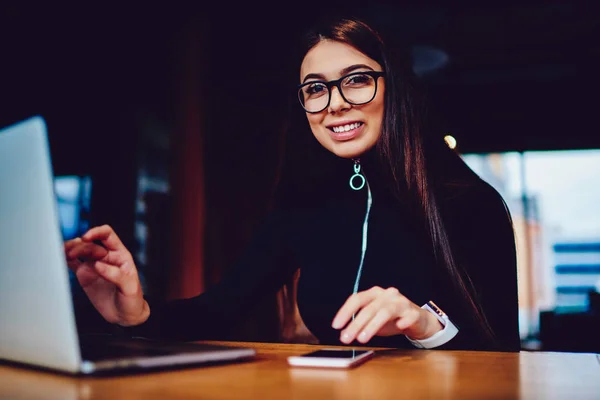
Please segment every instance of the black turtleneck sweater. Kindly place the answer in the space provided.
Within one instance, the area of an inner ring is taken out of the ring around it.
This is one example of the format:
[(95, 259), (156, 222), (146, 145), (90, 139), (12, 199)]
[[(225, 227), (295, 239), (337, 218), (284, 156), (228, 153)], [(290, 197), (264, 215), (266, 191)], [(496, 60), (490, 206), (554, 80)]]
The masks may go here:
[[(264, 296), (272, 296), (300, 268), (301, 272), (298, 288), (298, 306), (302, 319), (321, 344), (340, 345), (340, 332), (331, 328), (332, 318), (352, 293), (361, 256), (362, 230), (367, 202), (367, 188), (354, 192), (347, 183), (353, 172), (348, 159), (337, 164), (340, 168), (314, 185), (309, 198), (292, 189), (286, 197), (299, 200), (283, 202), (270, 213), (256, 233), (246, 251), (228, 277), (202, 295), (189, 299), (151, 305), (151, 314), (148, 322), (129, 330), (137, 335), (188, 340), (221, 339), (226, 332), (236, 329), (246, 312)], [(442, 348), (457, 349), (519, 350), (516, 256), (513, 230), (500, 195), (483, 181), (443, 199), (440, 206), (444, 211), (444, 221), (450, 236), (456, 260), (465, 269), (473, 283), (488, 321), (496, 335), (497, 345), (485, 338), (448, 274), (435, 262), (431, 247), (420, 233), (419, 225), (405, 206), (389, 193), (376, 167), (366, 162), (362, 166), (372, 192), (372, 206), (369, 220), (368, 245), (358, 291), (366, 290), (374, 286), (396, 288), (419, 307), (431, 299), (442, 308), (459, 328), (459, 334)], [(389, 337), (374, 337), (369, 345), (414, 348), (403, 335)]]

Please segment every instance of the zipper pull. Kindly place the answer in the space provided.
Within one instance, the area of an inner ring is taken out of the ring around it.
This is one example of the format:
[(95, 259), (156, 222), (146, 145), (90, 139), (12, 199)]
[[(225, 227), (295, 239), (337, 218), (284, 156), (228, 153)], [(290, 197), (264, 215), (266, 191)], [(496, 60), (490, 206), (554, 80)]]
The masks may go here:
[[(352, 189), (356, 191), (360, 190), (365, 186), (366, 180), (364, 176), (362, 175), (361, 170), (360, 158), (356, 158), (354, 160), (353, 158), (354, 164), (354, 173), (351, 177), (349, 181), (349, 184)], [(358, 185), (354, 184), (356, 179), (358, 179)]]

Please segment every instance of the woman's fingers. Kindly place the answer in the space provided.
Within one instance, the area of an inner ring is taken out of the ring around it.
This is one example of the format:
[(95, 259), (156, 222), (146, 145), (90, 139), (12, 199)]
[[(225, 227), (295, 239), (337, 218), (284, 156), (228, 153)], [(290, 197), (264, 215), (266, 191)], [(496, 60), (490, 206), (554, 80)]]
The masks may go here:
[[(69, 267), (76, 273), (83, 265), (87, 265), (90, 269), (85, 271), (84, 282), (89, 284), (98, 276), (115, 285), (123, 295), (134, 295), (140, 290), (139, 279), (131, 255), (110, 226), (105, 225), (90, 229), (80, 238), (74, 239), (65, 243), (65, 251)], [(99, 240), (103, 245), (96, 244)]]
[(149, 308), (143, 297), (143, 293), (134, 261), (130, 253), (110, 226), (106, 225), (90, 229), (82, 237), (65, 242), (64, 249), (68, 266), (74, 271), (81, 286), (94, 306), (107, 321), (125, 326), (135, 325), (141, 323), (147, 319), (149, 314)]
[(64, 249), (66, 255), (72, 248), (76, 246), (82, 242), (81, 238), (76, 238), (69, 240), (64, 243)]
[(67, 260), (67, 265), (71, 271), (72, 270), (75, 274), (81, 265), (82, 263), (78, 260)]
[(363, 343), (367, 343), (369, 341), (377, 334), (392, 320), (397, 319), (388, 308), (384, 308), (379, 310), (371, 320), (364, 327), (359, 334), (357, 338), (359, 342)]
[(337, 313), (332, 323), (332, 327), (335, 329), (340, 329), (348, 324), (353, 315), (359, 310), (378, 296), (383, 290), (377, 286), (368, 290), (351, 295)]
[(93, 243), (86, 243), (81, 241), (69, 246), (68, 250), (66, 250), (66, 256), (68, 262), (75, 260), (88, 260), (92, 261), (97, 260), (102, 260), (108, 256), (108, 251), (103, 247)]
[(82, 260), (76, 259), (78, 258), (73, 258), (67, 257), (66, 260), (68, 267), (72, 269), (77, 267), (82, 264)]
[(73, 248), (81, 243), (81, 238), (75, 238), (64, 243), (64, 251), (66, 259), (67, 265), (75, 274), (82, 263), (79, 259), (69, 257), (69, 253)]
[(136, 275), (126, 273), (123, 269), (101, 261), (94, 262), (94, 269), (101, 277), (117, 286), (120, 292), (127, 296), (137, 294), (139, 287), (138, 283), (139, 281)]
[(355, 340), (364, 329), (366, 325), (370, 322), (382, 307), (382, 302), (375, 299), (368, 304), (362, 307), (362, 308), (355, 317), (342, 332), (340, 336), (340, 339), (343, 343), (348, 344)]
[(414, 311), (416, 312), (407, 312), (403, 317), (403, 318), (398, 320), (395, 325), (400, 331), (404, 331), (414, 325), (419, 319), (419, 315), (418, 311)]
[(400, 334), (405, 329), (414, 329), (418, 328), (420, 308), (416, 306), (405, 297), (395, 288), (383, 289), (379, 287), (374, 287), (368, 290), (350, 296), (338, 312), (332, 324), (334, 328), (339, 329), (346, 326), (340, 337), (341, 342), (348, 344), (355, 340), (364, 343), (368, 342), (374, 336), (386, 336)]
[(109, 225), (104, 225), (92, 228), (88, 231), (82, 236), (82, 240), (85, 242), (101, 241), (108, 250), (119, 251), (123, 251), (127, 252), (127, 248), (123, 244), (120, 239), (114, 231)]

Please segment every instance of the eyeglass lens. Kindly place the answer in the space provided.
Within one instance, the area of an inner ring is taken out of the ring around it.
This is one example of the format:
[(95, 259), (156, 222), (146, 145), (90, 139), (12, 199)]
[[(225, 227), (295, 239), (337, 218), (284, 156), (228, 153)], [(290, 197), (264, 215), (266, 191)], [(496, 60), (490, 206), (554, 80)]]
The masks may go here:
[[(352, 74), (342, 79), (338, 87), (341, 91), (341, 94), (347, 102), (356, 105), (364, 104), (369, 102), (374, 98), (376, 90), (376, 81), (371, 75), (365, 74)], [(318, 112), (324, 110), (328, 105), (330, 100), (331, 92), (327, 85), (323, 82), (318, 81), (308, 84), (302, 87), (299, 92), (299, 99), (306, 111), (311, 112)]]

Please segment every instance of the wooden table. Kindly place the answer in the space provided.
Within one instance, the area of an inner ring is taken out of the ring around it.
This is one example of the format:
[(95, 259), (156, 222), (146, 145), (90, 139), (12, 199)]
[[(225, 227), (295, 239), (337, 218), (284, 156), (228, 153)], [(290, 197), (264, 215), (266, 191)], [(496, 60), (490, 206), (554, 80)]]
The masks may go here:
[(291, 368), (286, 364), (286, 357), (312, 351), (321, 346), (270, 344), (209, 342), (257, 348), (257, 358), (250, 362), (114, 377), (93, 377), (77, 378), (22, 368), (0, 365), (0, 399), (123, 399), (134, 400), (203, 398), (208, 399), (359, 399), (566, 399), (572, 400), (600, 399), (600, 360), (593, 354), (555, 353), (514, 353), (429, 351), (425, 350), (380, 350), (373, 359), (353, 370), (327, 370)]

